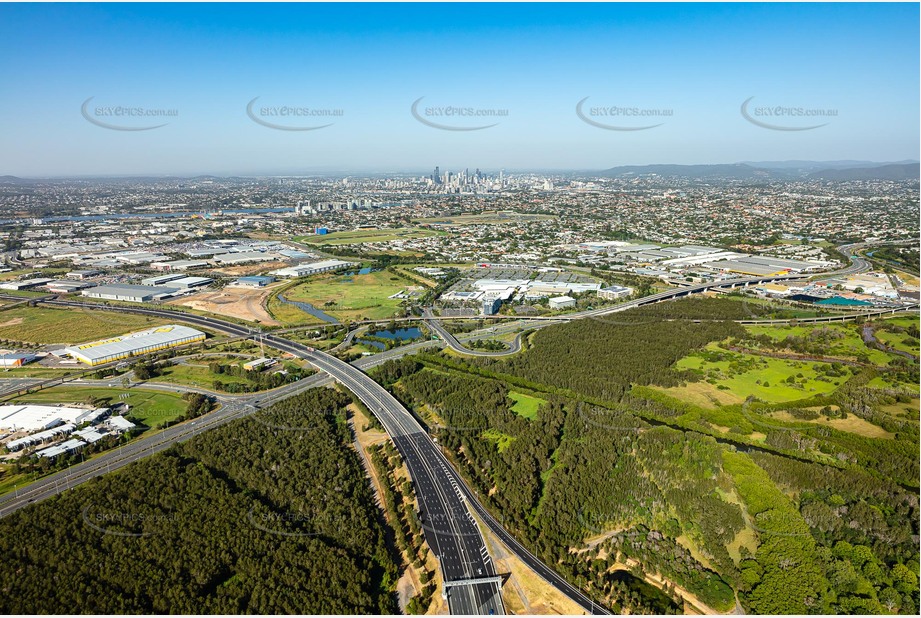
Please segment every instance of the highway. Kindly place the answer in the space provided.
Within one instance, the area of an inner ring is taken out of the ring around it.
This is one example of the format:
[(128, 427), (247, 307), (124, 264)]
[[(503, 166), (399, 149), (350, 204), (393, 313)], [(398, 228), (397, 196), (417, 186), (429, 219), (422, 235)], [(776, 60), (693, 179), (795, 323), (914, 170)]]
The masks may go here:
[[(552, 585), (591, 613), (607, 613), (519, 544), (489, 513), (462, 479), (457, 476), (438, 447), (407, 410), (387, 391), (360, 370), (436, 343), (427, 340), (355, 361), (358, 367), (280, 336), (217, 319), (188, 313), (137, 307), (109, 306), (73, 301), (48, 299), (39, 301), (54, 306), (143, 314), (184, 322), (243, 338), (259, 337), (266, 344), (304, 359), (347, 387), (379, 418), (407, 464), (419, 501), (424, 534), (440, 565), (451, 614), (504, 614), (500, 592), (500, 584), (480, 531), (471, 514), (471, 508), (515, 555)], [(197, 433), (255, 412), (258, 408), (305, 389), (329, 383), (327, 375), (318, 374), (282, 388), (233, 400), (199, 420), (174, 426), (32, 483), (28, 488), (0, 497), (0, 516), (75, 486), (93, 477), (164, 449)], [(667, 291), (611, 307), (567, 315), (565, 321), (597, 317), (706, 290), (769, 281), (803, 279), (805, 275), (730, 280)], [(448, 345), (467, 350), (432, 317), (423, 317)], [(852, 264), (846, 269), (825, 276), (847, 274), (869, 268), (864, 259), (852, 257)], [(529, 326), (538, 327), (564, 321), (553, 319)], [(481, 355), (500, 355), (511, 352), (491, 353), (470, 350), (466, 352)]]

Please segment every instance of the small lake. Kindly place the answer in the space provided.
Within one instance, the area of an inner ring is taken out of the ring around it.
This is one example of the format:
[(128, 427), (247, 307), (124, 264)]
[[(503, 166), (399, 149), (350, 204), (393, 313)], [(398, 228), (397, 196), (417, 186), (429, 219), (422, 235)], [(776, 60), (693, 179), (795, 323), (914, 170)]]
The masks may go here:
[[(389, 330), (382, 330), (369, 332), (365, 335), (367, 336), (383, 339), (395, 340), (411, 341), (422, 337), (422, 331), (417, 327), (404, 328)], [(384, 342), (366, 339), (357, 339), (358, 342), (368, 346), (373, 347), (379, 350), (384, 350), (388, 347)]]

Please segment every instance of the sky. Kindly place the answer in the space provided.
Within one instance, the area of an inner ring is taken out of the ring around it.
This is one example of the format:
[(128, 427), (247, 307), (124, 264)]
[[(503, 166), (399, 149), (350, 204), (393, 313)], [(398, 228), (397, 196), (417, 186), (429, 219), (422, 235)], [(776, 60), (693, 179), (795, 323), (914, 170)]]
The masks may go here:
[(101, 175), (302, 174), (329, 172), (428, 172), (432, 169), (597, 170), (620, 165), (660, 163), (698, 164), (800, 159), (891, 161), (919, 159), (919, 4), (419, 4), (0, 4), (0, 173), (28, 177)]

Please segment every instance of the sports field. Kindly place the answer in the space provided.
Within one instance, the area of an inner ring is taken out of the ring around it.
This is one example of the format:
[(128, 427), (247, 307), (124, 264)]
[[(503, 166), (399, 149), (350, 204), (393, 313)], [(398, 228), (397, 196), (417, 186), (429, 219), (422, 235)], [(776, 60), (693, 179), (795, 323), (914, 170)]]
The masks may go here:
[(448, 233), (431, 230), (427, 230), (416, 228), (385, 228), (383, 229), (362, 229), (334, 232), (323, 235), (313, 235), (297, 237), (296, 241), (318, 246), (326, 245), (334, 246), (416, 239), (444, 235)]

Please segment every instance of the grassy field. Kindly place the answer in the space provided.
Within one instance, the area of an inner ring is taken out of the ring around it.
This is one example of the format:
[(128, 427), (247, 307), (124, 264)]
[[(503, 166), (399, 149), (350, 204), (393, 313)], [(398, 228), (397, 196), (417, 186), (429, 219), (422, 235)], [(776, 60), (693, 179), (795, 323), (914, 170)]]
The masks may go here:
[(871, 363), (881, 366), (887, 366), (892, 360), (889, 354), (877, 349), (867, 347), (863, 341), (858, 325), (844, 324), (825, 324), (813, 326), (745, 326), (746, 330), (754, 335), (765, 335), (776, 341), (781, 341), (789, 337), (807, 337), (812, 332), (821, 329), (836, 337), (827, 343), (825, 356), (852, 359), (860, 355), (866, 355)]
[(362, 229), (334, 232), (323, 235), (314, 235), (295, 237), (296, 241), (318, 246), (328, 245), (333, 246), (348, 245), (379, 242), (385, 242), (397, 240), (407, 240), (446, 235), (448, 233), (431, 230), (427, 230), (415, 228), (396, 228), (386, 229)]
[[(223, 374), (219, 375), (211, 372), (206, 363), (202, 361), (201, 363), (172, 365), (163, 369), (161, 375), (154, 378), (150, 381), (171, 383), (208, 389), (212, 389), (214, 381), (217, 380), (222, 383), (241, 384), (248, 383), (244, 378)], [(219, 360), (223, 363), (223, 359), (207, 359), (210, 360)]]
[(112, 336), (119, 335), (166, 323), (164, 320), (143, 316), (76, 309), (55, 309), (43, 307), (18, 307), (0, 313), (0, 338), (44, 344), (53, 343), (81, 343)]
[[(744, 399), (751, 395), (763, 401), (771, 403), (787, 402), (832, 392), (847, 377), (837, 377), (828, 382), (816, 379), (821, 375), (815, 369), (817, 363), (785, 360), (723, 351), (711, 344), (707, 351), (720, 351), (728, 359), (724, 360), (707, 360), (702, 353), (695, 353), (679, 360), (676, 364), (677, 369), (692, 369), (702, 371), (706, 379), (714, 381), (694, 383), (704, 392), (720, 391), (719, 386), (737, 397)], [(792, 377), (795, 383), (787, 382)]]
[(496, 444), (498, 451), (501, 453), (513, 442), (515, 438), (506, 434), (493, 429), (488, 429), (481, 434), (481, 437)]
[[(41, 403), (83, 403), (92, 397), (106, 405), (126, 403), (130, 406), (130, 415), (141, 420), (145, 425), (152, 426), (171, 421), (186, 412), (187, 405), (180, 395), (137, 388), (130, 389), (98, 387), (87, 388), (69, 385), (50, 388), (17, 398), (16, 402)], [(127, 399), (120, 399), (119, 395), (128, 394)], [(112, 383), (118, 383), (116, 378)]]
[[(388, 297), (406, 289), (410, 284), (392, 274), (385, 271), (378, 271), (363, 275), (331, 275), (297, 285), (284, 293), (288, 300), (306, 302), (311, 304), (322, 311), (342, 321), (352, 321), (363, 318), (368, 319), (380, 319), (392, 317), (402, 301)], [(268, 305), (277, 320), (296, 324), (317, 322), (315, 318), (290, 305), (282, 312), (274, 313), (278, 305), (284, 305), (274, 298)]]
[(888, 347), (908, 353), (917, 356), (919, 353), (919, 348), (917, 344), (918, 340), (905, 333), (900, 333), (881, 330), (875, 330), (875, 335), (878, 340)]
[(508, 397), (516, 402), (511, 408), (512, 411), (532, 421), (536, 417), (539, 407), (546, 402), (545, 400), (518, 392), (510, 392)]

